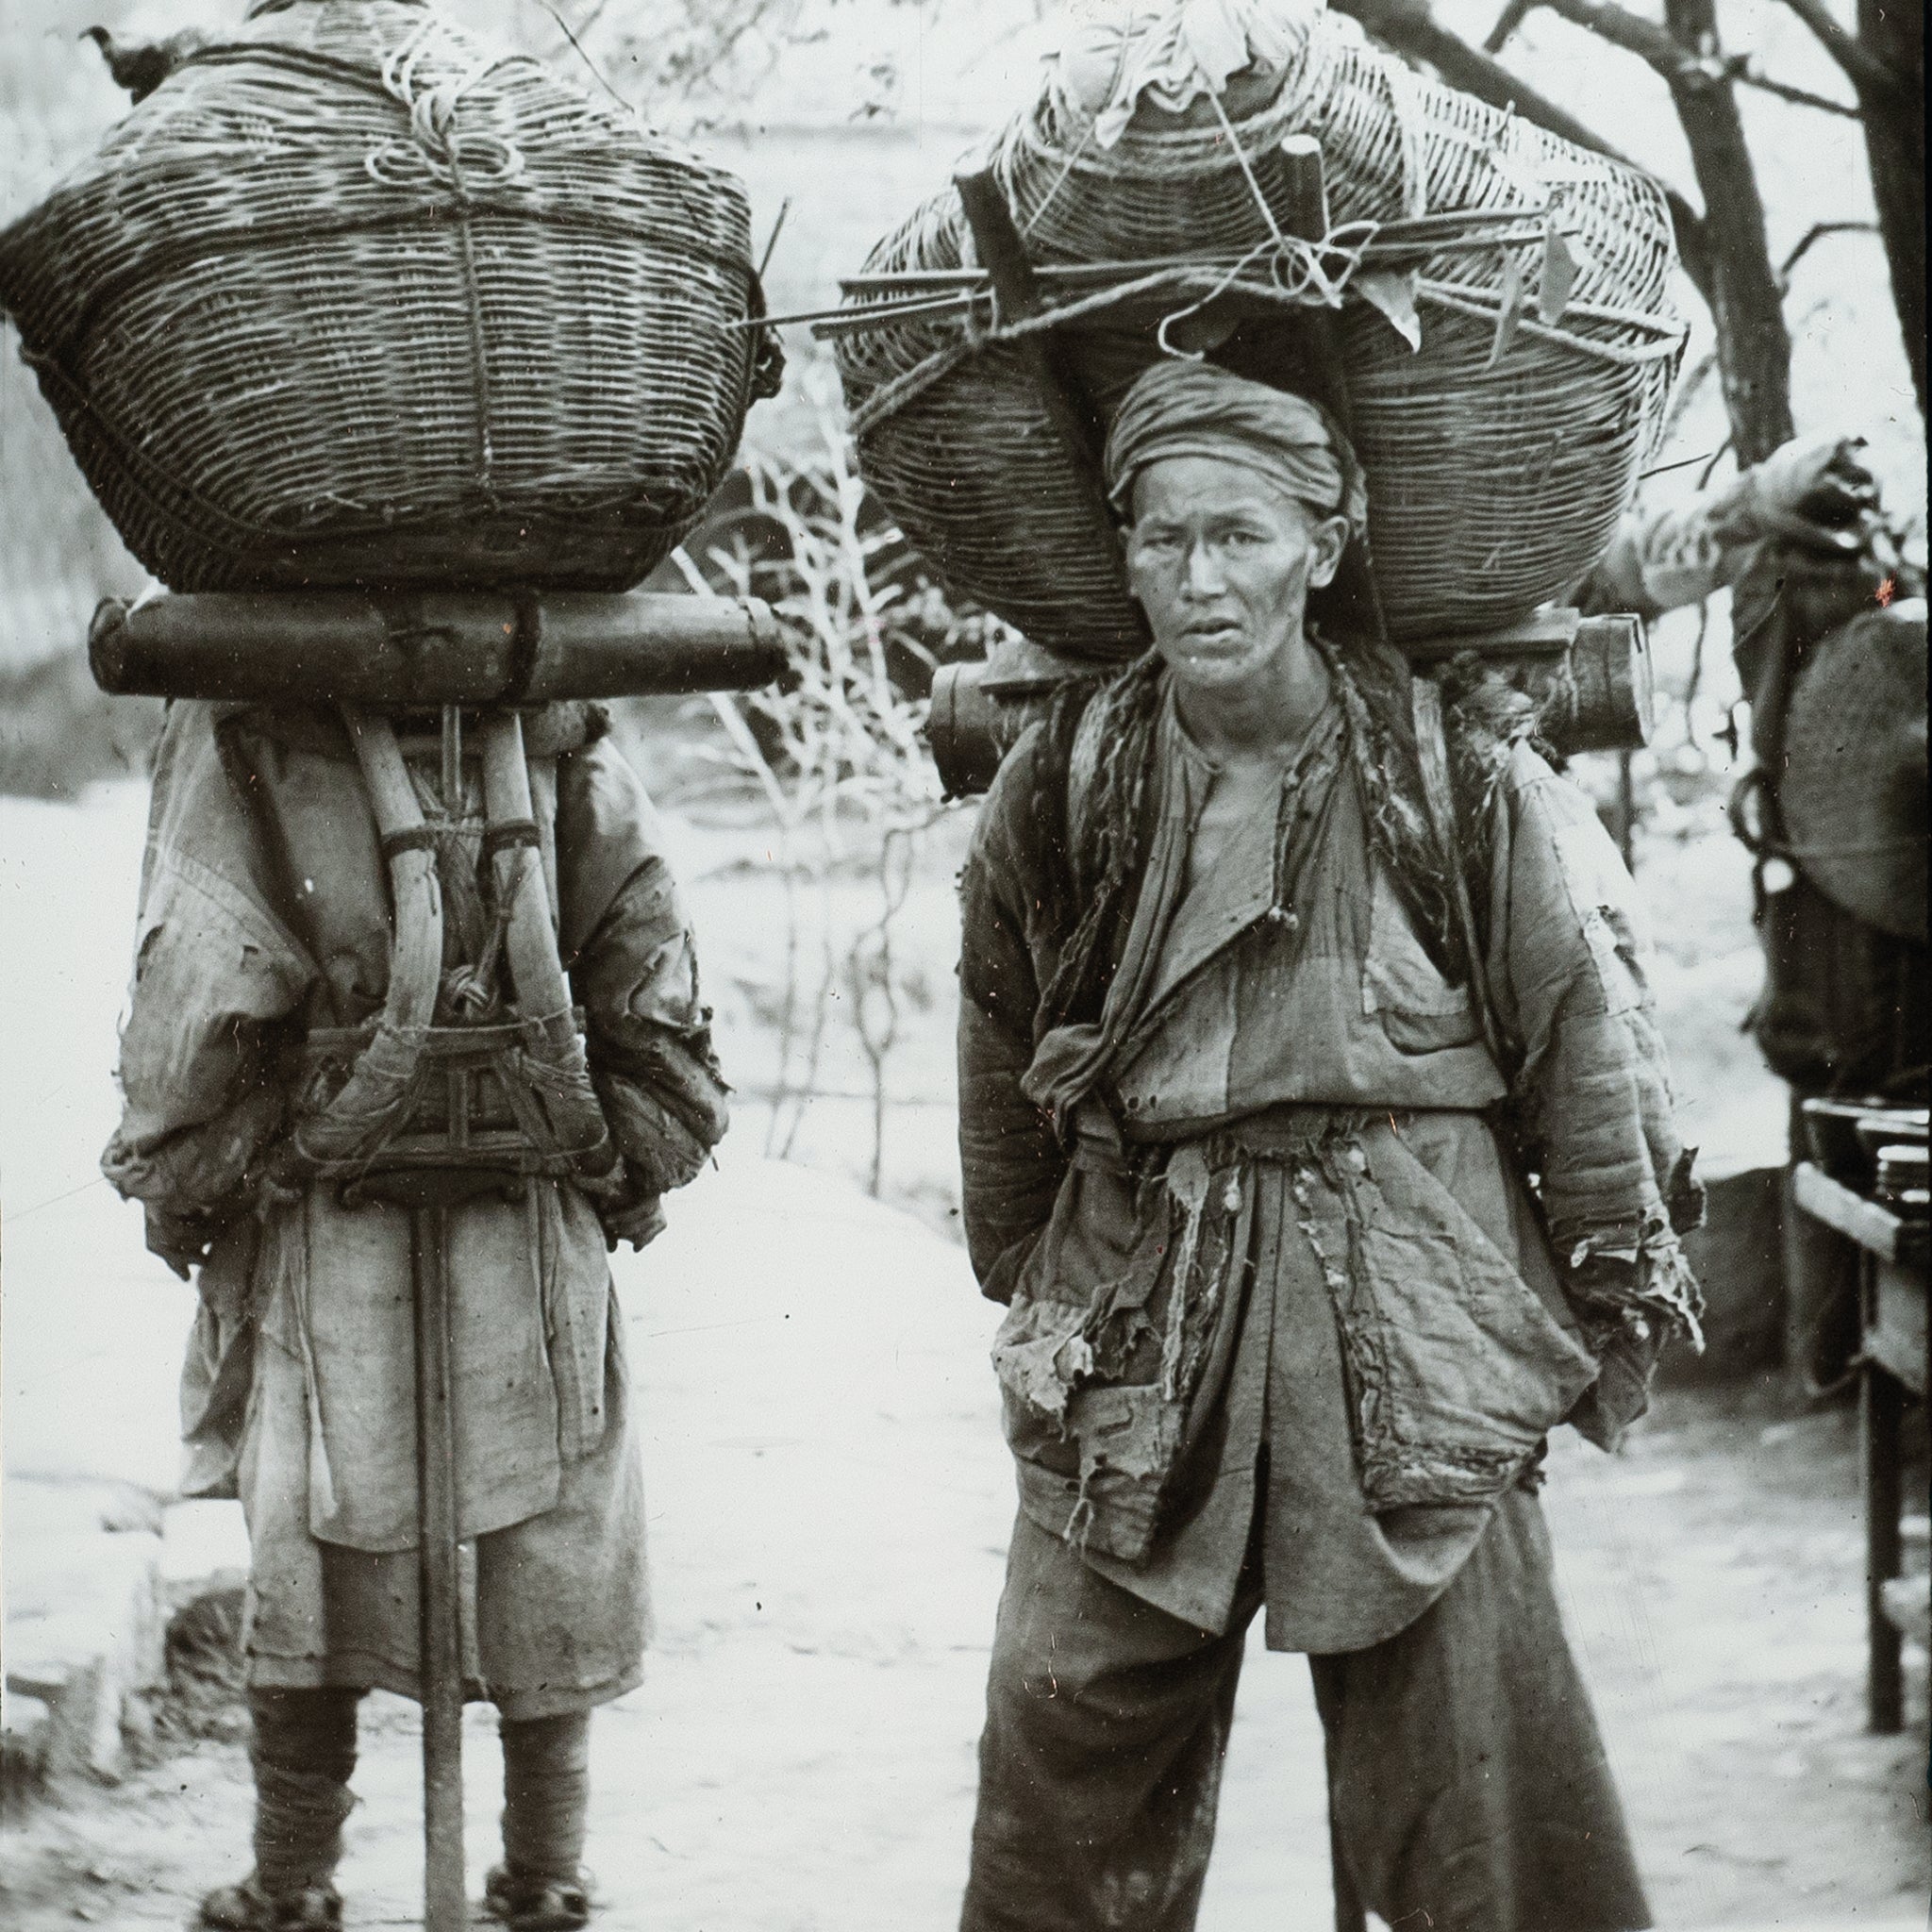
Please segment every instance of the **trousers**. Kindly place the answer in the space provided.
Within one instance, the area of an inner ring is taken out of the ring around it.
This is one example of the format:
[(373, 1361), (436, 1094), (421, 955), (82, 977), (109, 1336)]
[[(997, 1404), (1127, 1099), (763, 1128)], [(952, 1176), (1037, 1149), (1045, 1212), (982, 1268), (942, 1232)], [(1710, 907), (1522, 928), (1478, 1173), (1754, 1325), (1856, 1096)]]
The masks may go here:
[[(1398, 1635), (1363, 1650), (1308, 1658), (1324, 1732), (1335, 1857), (1362, 1902), (1398, 1932), (1627, 1932), (1653, 1924), (1591, 1704), (1564, 1638), (1553, 1592), (1547, 1534), (1533, 1494), (1507, 1492), (1465, 1565), (1435, 1603)], [(1021, 1516), (1014, 1537), (993, 1644), (963, 1932), (1188, 1932), (1194, 1926), (1208, 1859), (1246, 1628), (1260, 1604), (1259, 1564), (1250, 1565), (1225, 1632), (1201, 1631), (1091, 1572), (1076, 1551)]]

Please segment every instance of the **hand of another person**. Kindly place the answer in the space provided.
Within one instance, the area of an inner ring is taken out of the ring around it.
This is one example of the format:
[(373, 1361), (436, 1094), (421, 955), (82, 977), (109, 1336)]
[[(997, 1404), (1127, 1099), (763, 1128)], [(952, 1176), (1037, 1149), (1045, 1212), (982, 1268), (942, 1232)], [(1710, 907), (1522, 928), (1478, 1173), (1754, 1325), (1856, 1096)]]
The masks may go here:
[(1747, 473), (1748, 512), (1765, 536), (1778, 535), (1816, 548), (1852, 553), (1864, 547), (1868, 519), (1876, 514), (1879, 499), (1878, 482), (1861, 458), (1865, 439), (1830, 434), (1790, 441)]

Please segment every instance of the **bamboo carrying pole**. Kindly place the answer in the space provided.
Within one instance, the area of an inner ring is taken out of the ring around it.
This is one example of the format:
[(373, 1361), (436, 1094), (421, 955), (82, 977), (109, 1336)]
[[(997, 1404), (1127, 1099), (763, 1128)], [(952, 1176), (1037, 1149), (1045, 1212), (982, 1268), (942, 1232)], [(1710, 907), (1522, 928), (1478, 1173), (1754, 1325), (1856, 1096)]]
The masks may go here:
[[(1095, 542), (1125, 579), (1120, 531), (1107, 499), (1102, 473), (1106, 425), (1052, 330), (1043, 330), (1018, 337), (1015, 344), (1032, 381), (1054, 434), (1066, 454), (1078, 494), (1092, 523)], [(1044, 308), (1038, 282), (1003, 192), (991, 169), (956, 175), (955, 186), (976, 249), (998, 301), (1000, 319), (1008, 323), (1037, 318)], [(1120, 639), (1123, 648), (1138, 653), (1149, 642), (1143, 622)]]
[(468, 1918), (463, 1837), (462, 1720), (463, 1686), (451, 1344), (450, 1282), (448, 1273), (449, 1203), (431, 1199), (410, 1208), (416, 1346), (419, 1487), (420, 1680), (423, 1718), (425, 1932), (460, 1932)]
[(393, 707), (432, 707), (449, 703), (514, 704), (756, 687), (782, 676), (786, 662), (783, 635), (769, 606), (758, 599), (695, 598), (686, 593), (543, 593), (451, 591), (403, 594), (222, 593), (159, 596), (129, 606), (113, 599), (100, 606), (90, 630), (90, 664), (96, 683), (108, 692), (272, 703), (310, 700)]
[[(461, 1740), (463, 1685), (448, 1270), (449, 1196), (413, 1176), (402, 1187), (373, 1177), (365, 1191), (409, 1210), (414, 1326), (418, 1487), (419, 1687), (422, 1710), (425, 1932), (461, 1932), (469, 1918), (464, 1867)], [(378, 830), (390, 848), (394, 933), (386, 1018), (397, 1027), (426, 1028), (433, 1019), (441, 966), (442, 917), (434, 857), (419, 843), (401, 845), (390, 841), (422, 838), (425, 824), (390, 720), (345, 706), (344, 714)], [(452, 813), (460, 807), (460, 724), (454, 710), (444, 716), (444, 805)]]
[[(1652, 677), (1647, 644), (1641, 621), (1624, 613), (1582, 619), (1575, 610), (1557, 610), (1506, 631), (1404, 645), (1411, 664), (1421, 671), (1472, 651), (1538, 705), (1537, 733), (1561, 754), (1635, 749), (1648, 743), (1652, 726)], [(984, 662), (942, 666), (935, 675), (925, 732), (928, 747), (949, 797), (972, 796), (989, 788), (1006, 754), (1028, 724), (1041, 717), (1054, 689), (1074, 680), (1106, 675), (1108, 668), (1059, 658), (1029, 644), (1001, 646)]]

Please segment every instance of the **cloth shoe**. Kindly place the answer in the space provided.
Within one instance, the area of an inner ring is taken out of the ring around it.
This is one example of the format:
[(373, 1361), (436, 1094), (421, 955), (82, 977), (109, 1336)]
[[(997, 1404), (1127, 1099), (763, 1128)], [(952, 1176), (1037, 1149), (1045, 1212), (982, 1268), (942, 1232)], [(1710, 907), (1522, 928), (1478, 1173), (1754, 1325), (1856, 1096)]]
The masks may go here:
[(591, 1915), (591, 1874), (581, 1867), (574, 1879), (529, 1876), (514, 1873), (506, 1865), (494, 1866), (486, 1877), (484, 1908), (508, 1927), (510, 1932), (571, 1932), (587, 1924)]
[(265, 1890), (253, 1874), (238, 1884), (218, 1888), (204, 1897), (195, 1924), (208, 1932), (338, 1932), (342, 1923), (342, 1901), (333, 1885), (301, 1887), (275, 1893)]

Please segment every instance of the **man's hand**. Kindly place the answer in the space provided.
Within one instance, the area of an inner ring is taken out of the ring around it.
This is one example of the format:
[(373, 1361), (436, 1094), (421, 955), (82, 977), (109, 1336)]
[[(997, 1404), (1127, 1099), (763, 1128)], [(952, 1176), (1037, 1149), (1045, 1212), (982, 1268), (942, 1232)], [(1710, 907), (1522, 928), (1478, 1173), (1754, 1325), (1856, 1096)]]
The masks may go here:
[(667, 1224), (658, 1194), (649, 1193), (600, 1208), (600, 1219), (606, 1237), (608, 1250), (614, 1252), (620, 1241), (629, 1241), (634, 1252), (640, 1251), (666, 1228)]
[(145, 1205), (145, 1233), (147, 1249), (163, 1260), (181, 1280), (190, 1280), (192, 1268), (204, 1263), (224, 1224), (219, 1217), (205, 1210), (170, 1210), (150, 1203)]

